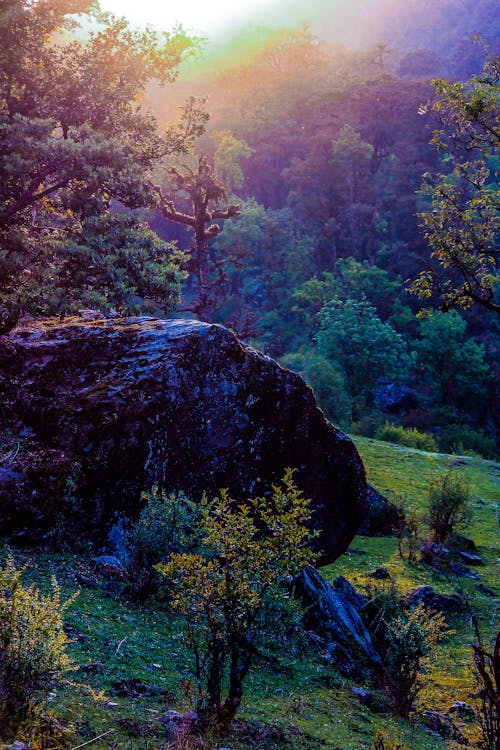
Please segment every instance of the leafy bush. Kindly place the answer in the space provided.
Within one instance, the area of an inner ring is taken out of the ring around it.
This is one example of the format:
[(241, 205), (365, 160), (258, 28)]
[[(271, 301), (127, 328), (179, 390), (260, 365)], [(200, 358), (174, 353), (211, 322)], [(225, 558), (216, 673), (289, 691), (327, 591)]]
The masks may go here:
[(390, 586), (368, 591), (370, 600), (363, 614), (371, 632), (377, 649), (382, 656), (384, 671), (383, 675), (386, 687), (390, 696), (394, 713), (404, 717), (408, 716), (422, 687), (424, 669), (435, 649), (439, 640), (446, 631), (446, 624), (442, 614), (429, 613), (423, 605), (410, 609), (405, 598), (393, 581)]
[(393, 701), (393, 709), (396, 714), (404, 717), (408, 716), (422, 686), (422, 672), (426, 658), (431, 655), (440, 637), (447, 628), (442, 614), (435, 614), (431, 616), (422, 605), (414, 609), (403, 612), (389, 622), (387, 626), (387, 649), (384, 655), (385, 680)]
[(67, 638), (63, 629), (63, 614), (76, 597), (63, 601), (56, 579), (52, 578), (52, 593), (44, 595), (33, 585), (23, 586), (21, 579), (26, 567), (18, 569), (10, 552), (0, 570), (0, 716), (6, 724), (16, 717), (22, 718), (27, 712), (34, 698), (60, 680), (73, 667), (66, 652)]
[(441, 448), (444, 452), (455, 453), (459, 455), (464, 455), (471, 454), (488, 459), (494, 459), (497, 457), (496, 446), (494, 438), (488, 436), (482, 431), (476, 431), (464, 425), (451, 424), (442, 428), (439, 438), (439, 443)]
[(124, 529), (122, 521), (114, 527), (114, 537), (122, 536), (120, 543), (125, 549), (129, 569), (133, 577), (132, 589), (136, 596), (144, 596), (152, 592), (160, 579), (154, 567), (158, 563), (167, 561), (172, 553), (189, 552), (196, 547), (196, 531), (200, 516), (198, 506), (181, 491), (167, 494), (155, 485), (151, 491), (142, 493), (143, 508), (137, 521), (128, 530)]
[(197, 683), (199, 728), (210, 726), (221, 732), (228, 728), (242, 700), (243, 684), (255, 653), (255, 639), (263, 625), (263, 618), (272, 596), (281, 593), (283, 583), (292, 579), (314, 556), (308, 544), (314, 535), (307, 527), (310, 516), (309, 502), (304, 499), (292, 480), (292, 472), (288, 469), (280, 486), (273, 487), (272, 497), (253, 498), (238, 506), (223, 489), (215, 500), (202, 499), (200, 525), (202, 545), (196, 554), (172, 554), (168, 564), (159, 565), (158, 569), (172, 584), (172, 608), (183, 617), (187, 642), (193, 656), (194, 674)]
[(374, 437), (378, 440), (397, 444), (426, 451), (434, 452), (438, 452), (438, 446), (433, 436), (427, 433), (420, 432), (415, 428), (407, 428), (386, 422), (384, 426), (380, 427), (375, 433)]
[(465, 529), (471, 521), (471, 494), (465, 479), (450, 469), (447, 473), (437, 476), (430, 482), (427, 499), (427, 521), (434, 540), (437, 544), (444, 544), (452, 533), (459, 532)]

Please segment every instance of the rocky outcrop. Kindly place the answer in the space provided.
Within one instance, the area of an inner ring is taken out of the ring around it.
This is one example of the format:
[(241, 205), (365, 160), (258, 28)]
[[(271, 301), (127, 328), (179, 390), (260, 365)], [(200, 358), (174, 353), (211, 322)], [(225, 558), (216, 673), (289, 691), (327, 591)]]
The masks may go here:
[(345, 578), (339, 577), (331, 584), (325, 581), (312, 566), (307, 566), (297, 577), (295, 583), (295, 592), (305, 609), (304, 618), (305, 626), (320, 636), (324, 641), (328, 650), (335, 653), (337, 667), (349, 673), (352, 667), (359, 667), (360, 658), (372, 666), (381, 667), (381, 660), (372, 643), (370, 634), (359, 613), (365, 603), (364, 597), (357, 593)]
[(75, 529), (86, 527), (99, 535), (116, 512), (134, 513), (138, 508), (140, 491), (156, 483), (168, 490), (182, 489), (195, 499), (205, 490), (212, 495), (224, 486), (238, 499), (266, 492), (287, 466), (296, 468), (296, 482), (313, 501), (315, 526), (321, 530), (319, 542), (326, 562), (344, 552), (363, 518), (366, 493), (364, 469), (354, 445), (346, 435), (331, 425), (315, 405), (313, 393), (298, 375), (284, 369), (269, 358), (243, 345), (224, 327), (191, 321), (137, 318), (124, 320), (73, 319), (24, 325), (0, 340), (0, 386), (3, 390), (4, 419), (15, 438), (2, 440), (3, 467), (0, 473), (0, 535), (17, 532), (34, 536), (50, 527), (56, 517)]

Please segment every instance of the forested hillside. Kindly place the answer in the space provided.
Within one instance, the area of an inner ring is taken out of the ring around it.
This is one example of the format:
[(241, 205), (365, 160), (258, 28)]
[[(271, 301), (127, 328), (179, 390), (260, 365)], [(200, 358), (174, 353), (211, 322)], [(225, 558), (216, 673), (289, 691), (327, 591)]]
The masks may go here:
[[(492, 312), (497, 234), (498, 68), (484, 41), (470, 44), (477, 56), (467, 84), (431, 84), (445, 68), (422, 48), (403, 56), (387, 43), (360, 52), (331, 45), (304, 27), (278, 31), (263, 30), (236, 40), (221, 57), (212, 56), (189, 69), (189, 80), (179, 80), (171, 97), (152, 96), (160, 117), (167, 119), (176, 95), (208, 95), (203, 106), (210, 118), (195, 148), (207, 156), (231, 203), (240, 205), (240, 216), (227, 222), (210, 246), (213, 319), (232, 326), (239, 334), (306, 376), (331, 419), (370, 435), (388, 420), (433, 433), (442, 450), (475, 450), (486, 456), (494, 455), (498, 415), (495, 411), (497, 376), (493, 363), (498, 359), (498, 315)], [(457, 97), (462, 95), (465, 119), (469, 97), (484, 97), (486, 126), (473, 115), (466, 127), (490, 130), (491, 142), (460, 143), (463, 125), (452, 111)], [(189, 232), (157, 215), (152, 224), (162, 237), (176, 237), (181, 247), (190, 246)], [(466, 262), (455, 262), (443, 245), (455, 243), (454, 232), (471, 237), (473, 249), (463, 246)], [(452, 201), (465, 207), (478, 196), (487, 201), (476, 217), (453, 214)], [(438, 196), (445, 184), (460, 185), (449, 205)], [(483, 170), (480, 176), (459, 174), (468, 158)], [(345, 350), (356, 327), (355, 366)], [(422, 306), (441, 308), (450, 313), (421, 317)], [(186, 287), (185, 300), (194, 292), (196, 268)], [(405, 25), (399, 11), (390, 16), (399, 30)], [(485, 246), (492, 261), (476, 263)], [(483, 301), (475, 306), (463, 285)], [(490, 32), (496, 30), (491, 8), (481, 18), (491, 17)], [(435, 232), (432, 216), (444, 212)], [(332, 340), (332, 329), (340, 327), (345, 333)], [(170, 181), (170, 190), (179, 193), (180, 182)], [(432, 13), (433, 29), (442, 28)], [(474, 255), (476, 267), (465, 268)], [(419, 25), (406, 20), (416, 34)]]

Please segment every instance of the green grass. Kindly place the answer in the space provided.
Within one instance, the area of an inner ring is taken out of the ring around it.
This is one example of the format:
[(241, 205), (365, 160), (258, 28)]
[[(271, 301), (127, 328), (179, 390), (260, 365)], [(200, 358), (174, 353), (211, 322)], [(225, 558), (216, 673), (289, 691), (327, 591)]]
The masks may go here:
[[(118, 592), (106, 596), (100, 591), (84, 587), (66, 619), (71, 637), (70, 654), (80, 669), (70, 674), (68, 683), (54, 691), (49, 703), (56, 716), (73, 727), (67, 746), (74, 747), (109, 731), (113, 732), (87, 746), (96, 750), (166, 750), (168, 745), (159, 719), (167, 707), (182, 711), (189, 707), (189, 661), (179, 625), (160, 604), (144, 607), (128, 604)], [(424, 732), (417, 724), (371, 713), (352, 696), (351, 683), (337, 674), (334, 666), (304, 641), (293, 639), (270, 642), (247, 679), (244, 702), (233, 734), (220, 743), (208, 743), (207, 748), (222, 746), (238, 750), (321, 750), (371, 750), (374, 733), (382, 728), (390, 738), (416, 750), (433, 750), (456, 747)], [(360, 589), (367, 587), (372, 569), (384, 564), (404, 591), (426, 582), (445, 593), (461, 585), (477, 610), (484, 632), (490, 627), (496, 600), (479, 592), (474, 581), (449, 580), (421, 565), (408, 565), (398, 557), (396, 539), (355, 537), (349, 553), (321, 571), (327, 578), (344, 575)], [(454, 457), (428, 453), (363, 438), (354, 438), (367, 468), (369, 481), (382, 493), (407, 500), (418, 515), (423, 516), (426, 489), (430, 479), (453, 464)], [(495, 588), (495, 564), (499, 554), (495, 501), (499, 494), (500, 465), (483, 460), (465, 457), (466, 465), (456, 468), (466, 474), (475, 497), (483, 502), (475, 505), (471, 527), (466, 533), (475, 541), (485, 564), (478, 569), (485, 585)], [(457, 619), (449, 623), (457, 633), (448, 636), (428, 676), (428, 686), (422, 696), (422, 708), (446, 709), (455, 700), (470, 701), (470, 633), (468, 624)], [(46, 552), (33, 556), (30, 575), (43, 586), (54, 572), (67, 596), (78, 589), (75, 572), (89, 572), (91, 564), (80, 556), (53, 556)], [(134, 678), (155, 687), (157, 694), (118, 696), (113, 684)]]

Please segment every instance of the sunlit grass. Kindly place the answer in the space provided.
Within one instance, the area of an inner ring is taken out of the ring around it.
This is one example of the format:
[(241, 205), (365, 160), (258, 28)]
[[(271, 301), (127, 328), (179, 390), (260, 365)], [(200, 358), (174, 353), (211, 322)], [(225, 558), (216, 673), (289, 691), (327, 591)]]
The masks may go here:
[[(179, 624), (161, 603), (146, 607), (128, 604), (118, 591), (105, 596), (101, 591), (84, 588), (68, 615), (72, 659), (83, 668), (71, 675), (69, 684), (56, 690), (49, 703), (57, 716), (74, 726), (73, 746), (114, 730), (89, 746), (97, 750), (164, 750), (168, 747), (160, 718), (167, 708), (183, 711), (189, 707), (190, 656), (185, 647)], [(327, 662), (321, 653), (303, 642), (279, 641), (261, 654), (247, 679), (243, 704), (234, 734), (221, 743), (236, 750), (320, 750), (358, 750), (371, 749), (375, 732), (382, 728), (393, 741), (420, 750), (456, 747), (424, 732), (418, 725), (384, 715), (374, 714), (360, 705), (351, 692), (351, 681), (337, 674), (334, 663)], [(476, 581), (447, 578), (419, 563), (410, 565), (399, 557), (396, 539), (356, 537), (351, 546), (352, 551), (321, 571), (329, 579), (344, 574), (360, 591), (376, 581), (368, 574), (383, 564), (405, 593), (418, 585), (430, 584), (440, 592), (462, 589), (477, 611), (484, 634), (490, 630), (497, 601), (478, 590)], [(355, 440), (365, 462), (370, 482), (380, 491), (392, 497), (410, 499), (414, 510), (423, 518), (427, 485), (436, 472), (447, 470), (455, 457), (425, 453), (363, 438)], [(470, 670), (470, 624), (455, 617), (448, 622), (453, 632), (442, 643), (421, 696), (420, 709), (447, 710), (456, 699), (471, 702), (469, 695), (474, 688)], [(466, 473), (474, 495), (483, 502), (476, 505), (468, 535), (475, 541), (485, 564), (477, 568), (485, 585), (496, 587), (495, 565), (499, 552), (495, 501), (498, 496), (500, 467), (492, 462), (465, 457), (465, 465), (456, 468)], [(66, 595), (78, 589), (73, 573), (88, 562), (79, 557), (43, 554), (33, 557), (31, 572), (42, 585), (54, 571)], [(117, 696), (114, 684), (135, 678), (158, 691), (150, 696)], [(472, 740), (476, 730), (469, 724), (461, 729)]]

